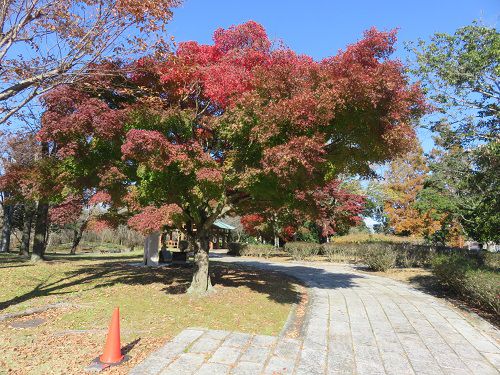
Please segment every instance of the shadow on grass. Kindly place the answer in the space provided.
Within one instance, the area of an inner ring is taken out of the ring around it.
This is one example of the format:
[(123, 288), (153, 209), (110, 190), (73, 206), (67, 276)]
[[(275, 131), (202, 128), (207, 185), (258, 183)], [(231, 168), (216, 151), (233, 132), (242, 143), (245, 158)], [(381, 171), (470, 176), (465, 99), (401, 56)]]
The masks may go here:
[(111, 260), (123, 261), (132, 260), (142, 260), (142, 255), (135, 253), (122, 253), (118, 252), (114, 253), (97, 253), (93, 252), (85, 253), (78, 253), (74, 255), (61, 253), (54, 253), (50, 252), (45, 254), (46, 260), (47, 262), (56, 261), (62, 261), (60, 262), (69, 261), (79, 261), (90, 260), (88, 261)]
[[(86, 253), (79, 253), (72, 255), (67, 253), (49, 252), (45, 254), (45, 263), (59, 262), (88, 261), (105, 261), (109, 260), (124, 261), (135, 260), (139, 261), (142, 260), (142, 255), (137, 253), (120, 253), (122, 252), (111, 253), (113, 252), (105, 253), (90, 252)], [(0, 253), (0, 268), (23, 267), (36, 265), (32, 263), (29, 258), (23, 257), (13, 251), (8, 253)]]
[(17, 253), (15, 252), (8, 252), (6, 253), (0, 253), (0, 268), (18, 267), (22, 267), (25, 266), (29, 263), (29, 259), (22, 257)]
[[(58, 278), (56, 269), (52, 275), (39, 282), (28, 292), (5, 301), (0, 301), (0, 311), (17, 304), (25, 302), (38, 297), (76, 293), (89, 290), (123, 284), (128, 285), (138, 285), (163, 284), (165, 293), (172, 294), (184, 294), (190, 283), (192, 275), (192, 265), (150, 268), (138, 266), (128, 260), (138, 257), (136, 255), (119, 258), (113, 257), (115, 261), (97, 262), (108, 258), (98, 257), (96, 263), (76, 264), (71, 270), (63, 272)], [(294, 280), (274, 272), (267, 272), (239, 268), (229, 265), (211, 264), (211, 277), (214, 284), (229, 288), (246, 287), (259, 293), (267, 294), (268, 298), (279, 303), (297, 303), (300, 299), (300, 294), (294, 286)], [(54, 259), (39, 265), (53, 264)], [(30, 264), (30, 267), (38, 267), (38, 264)], [(88, 256), (81, 260), (89, 260)], [(78, 290), (74, 290), (74, 286), (78, 286)]]

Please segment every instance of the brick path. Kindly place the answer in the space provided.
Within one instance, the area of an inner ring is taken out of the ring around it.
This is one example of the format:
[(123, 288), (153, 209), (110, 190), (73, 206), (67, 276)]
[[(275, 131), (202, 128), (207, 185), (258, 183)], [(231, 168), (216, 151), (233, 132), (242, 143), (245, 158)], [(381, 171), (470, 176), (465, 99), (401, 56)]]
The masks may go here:
[(437, 375), (442, 374), (500, 374), (500, 332), (482, 319), (459, 311), (445, 302), (391, 279), (358, 273), (348, 266), (324, 264), (292, 263), (271, 263), (240, 258), (220, 257), (219, 261), (237, 263), (286, 273), (304, 281), (308, 287), (311, 301), (309, 305), (302, 337), (298, 340), (281, 337), (264, 336), (194, 328), (185, 330), (132, 370), (131, 374), (143, 375), (200, 374), (357, 374), (361, 375), (392, 374), (396, 375), (415, 374)]

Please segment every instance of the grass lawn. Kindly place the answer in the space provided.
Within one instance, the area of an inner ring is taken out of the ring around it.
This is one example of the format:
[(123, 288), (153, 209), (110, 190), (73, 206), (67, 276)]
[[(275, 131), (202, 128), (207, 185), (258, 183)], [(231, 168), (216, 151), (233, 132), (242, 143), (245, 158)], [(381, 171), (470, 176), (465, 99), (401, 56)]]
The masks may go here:
[[(19, 374), (81, 374), (84, 367), (102, 351), (113, 307), (120, 306), (122, 343), (131, 358), (125, 365), (112, 369), (108, 373), (127, 373), (130, 368), (166, 341), (188, 327), (203, 327), (275, 335), (282, 329), (292, 305), (301, 299), (301, 288), (290, 279), (267, 272), (254, 271), (224, 264), (212, 263), (212, 279), (216, 286), (216, 293), (206, 297), (196, 298), (185, 295), (191, 276), (191, 269), (180, 267), (147, 268), (134, 266), (143, 259), (140, 252), (116, 254), (88, 254), (72, 256), (57, 254), (49, 254), (50, 261), (39, 264), (21, 261), (14, 255), (0, 254), (0, 315), (62, 302), (67, 305), (27, 316), (0, 321), (0, 373)], [(37, 327), (22, 327), (38, 321)]]

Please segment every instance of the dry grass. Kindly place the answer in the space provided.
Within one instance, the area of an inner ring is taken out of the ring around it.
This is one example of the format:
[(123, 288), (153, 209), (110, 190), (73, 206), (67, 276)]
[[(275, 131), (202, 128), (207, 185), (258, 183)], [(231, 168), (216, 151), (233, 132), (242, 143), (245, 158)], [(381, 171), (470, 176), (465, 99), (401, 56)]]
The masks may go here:
[(354, 243), (377, 242), (402, 243), (423, 244), (425, 239), (416, 237), (407, 237), (374, 233), (375, 234), (361, 233), (354, 233), (356, 234), (343, 235), (345, 236), (332, 237), (331, 242), (336, 243)]
[[(212, 276), (217, 289), (215, 294), (197, 299), (183, 294), (190, 282), (191, 269), (178, 267), (150, 268), (137, 267), (132, 264), (140, 259), (141, 253), (122, 254), (88, 255), (71, 257), (54, 255), (51, 261), (41, 264), (32, 264), (7, 255), (0, 255), (0, 277), (2, 281), (0, 292), (0, 314), (11, 313), (59, 302), (70, 303), (67, 307), (53, 309), (25, 317), (0, 321), (0, 373), (19, 374), (81, 374), (83, 369), (94, 358), (101, 353), (111, 313), (115, 306), (121, 306), (122, 345), (132, 359), (126, 364), (107, 372), (123, 374), (167, 340), (185, 328), (195, 326), (274, 335), (280, 332), (288, 316), (292, 304), (300, 301), (301, 293), (294, 281), (281, 275), (238, 268), (215, 263), (212, 268)], [(40, 326), (28, 328), (12, 328), (12, 324), (30, 320), (35, 318), (45, 320)]]

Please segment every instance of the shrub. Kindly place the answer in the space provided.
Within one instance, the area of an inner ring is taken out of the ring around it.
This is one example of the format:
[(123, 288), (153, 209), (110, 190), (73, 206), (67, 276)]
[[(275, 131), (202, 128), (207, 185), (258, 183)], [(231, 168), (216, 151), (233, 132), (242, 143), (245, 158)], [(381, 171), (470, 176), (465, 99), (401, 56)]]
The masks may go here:
[(490, 269), (495, 271), (499, 271), (500, 269), (500, 252), (493, 253), (488, 251), (483, 251), (481, 255), (484, 266)]
[(500, 273), (480, 266), (478, 261), (463, 254), (453, 254), (451, 255), (442, 255), (436, 256), (433, 262), (433, 272), (440, 282), (475, 305), (494, 312), (500, 315)]
[(421, 267), (430, 266), (432, 262), (432, 259), (435, 253), (434, 249), (430, 246), (426, 245), (418, 245), (410, 243), (393, 243), (387, 244), (396, 254), (396, 265), (403, 268), (416, 267)]
[(228, 245), (228, 254), (230, 255), (237, 256), (241, 256), (241, 250), (244, 244), (236, 242), (230, 242)]
[(464, 284), (463, 285), (463, 290), (462, 295), (483, 308), (495, 312), (497, 315), (500, 314), (500, 276), (498, 272), (480, 269), (467, 272)]
[(387, 244), (377, 244), (366, 244), (366, 253), (364, 257), (364, 261), (372, 270), (376, 271), (380, 271), (384, 272), (391, 268), (395, 266), (397, 255), (391, 246), (387, 246)]
[(293, 260), (303, 260), (312, 256), (319, 254), (321, 249), (321, 245), (317, 243), (307, 242), (288, 242), (285, 246), (285, 252), (292, 256)]
[(366, 262), (367, 256), (371, 249), (376, 248), (385, 248), (393, 250), (396, 255), (395, 265), (405, 268), (429, 266), (435, 251), (431, 246), (419, 244), (422, 240), (406, 237), (402, 237), (377, 234), (359, 234), (337, 237), (333, 237), (331, 242), (323, 245), (322, 248), (323, 253), (331, 262), (357, 262), (362, 261)]
[(248, 256), (252, 256), (263, 257), (267, 258), (272, 255), (272, 254), (275, 250), (274, 246), (273, 245), (263, 244), (246, 244), (243, 248), (243, 253), (242, 255)]
[(328, 261), (333, 262), (346, 262), (355, 263), (361, 261), (363, 258), (363, 254), (365, 250), (365, 246), (360, 244), (354, 243), (324, 243), (321, 248), (321, 253), (327, 257)]
[(476, 262), (463, 256), (456, 254), (451, 255), (438, 255), (434, 258), (432, 266), (433, 266), (433, 273), (442, 284), (454, 290), (458, 293), (460, 293), (461, 285), (463, 284), (467, 271), (478, 266)]
[(228, 250), (229, 248), (228, 254), (236, 256), (252, 256), (263, 257), (268, 258), (275, 250), (272, 245), (260, 244), (251, 244), (237, 243), (233, 242), (228, 244)]

